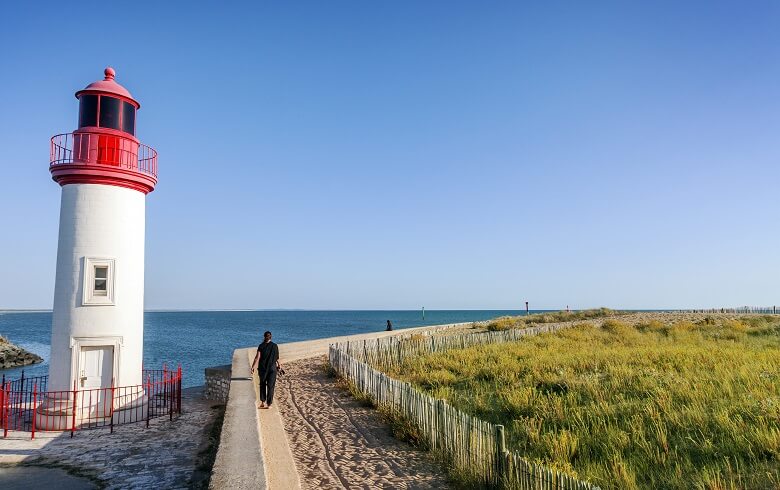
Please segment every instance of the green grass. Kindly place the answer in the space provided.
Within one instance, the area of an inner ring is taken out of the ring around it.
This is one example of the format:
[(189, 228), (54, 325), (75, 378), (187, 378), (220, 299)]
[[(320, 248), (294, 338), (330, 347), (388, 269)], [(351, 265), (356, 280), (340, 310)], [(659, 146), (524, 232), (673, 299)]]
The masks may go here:
[(780, 484), (780, 317), (743, 317), (739, 321), (714, 315), (696, 323), (682, 321), (672, 325), (656, 321), (633, 326), (608, 318), (602, 327), (582, 324), (555, 334), (546, 334), (521, 341), (445, 352), (411, 359), (390, 375), (407, 381), (473, 415), (506, 426), (508, 446), (537, 461), (600, 485), (603, 489), (634, 488), (777, 488)]
[(497, 331), (506, 330), (514, 328), (525, 328), (536, 324), (580, 321), (599, 318), (617, 314), (618, 313), (607, 308), (593, 309), (568, 312), (564, 311), (534, 314), (526, 316), (508, 316), (502, 317), (489, 321), (486, 325), (486, 329), (490, 331)]

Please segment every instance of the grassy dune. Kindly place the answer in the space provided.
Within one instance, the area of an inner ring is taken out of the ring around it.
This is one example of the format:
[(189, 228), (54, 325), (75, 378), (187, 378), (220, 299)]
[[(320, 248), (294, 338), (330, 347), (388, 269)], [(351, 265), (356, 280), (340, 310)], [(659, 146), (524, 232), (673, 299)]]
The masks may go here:
[(538, 324), (569, 322), (588, 320), (622, 314), (607, 308), (596, 309), (542, 313), (534, 314), (526, 316), (510, 316), (502, 317), (489, 321), (486, 325), (487, 331), (501, 331), (516, 328), (524, 328)]
[(472, 414), (506, 427), (509, 447), (552, 466), (599, 484), (603, 488), (775, 488), (780, 486), (780, 317), (743, 316), (738, 319), (715, 315), (695, 321), (645, 321), (632, 325), (613, 318), (597, 322), (604, 325), (582, 324), (562, 332), (535, 337), (520, 342), (453, 351), (413, 359), (392, 375), (406, 380)]

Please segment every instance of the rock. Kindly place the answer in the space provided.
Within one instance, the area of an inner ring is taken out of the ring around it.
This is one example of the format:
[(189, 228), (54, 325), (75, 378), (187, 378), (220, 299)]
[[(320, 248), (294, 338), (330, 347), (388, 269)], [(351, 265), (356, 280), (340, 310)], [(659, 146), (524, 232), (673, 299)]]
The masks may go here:
[(6, 369), (33, 364), (38, 363), (43, 361), (43, 359), (35, 354), (29, 352), (11, 343), (6, 339), (0, 335), (0, 368)]

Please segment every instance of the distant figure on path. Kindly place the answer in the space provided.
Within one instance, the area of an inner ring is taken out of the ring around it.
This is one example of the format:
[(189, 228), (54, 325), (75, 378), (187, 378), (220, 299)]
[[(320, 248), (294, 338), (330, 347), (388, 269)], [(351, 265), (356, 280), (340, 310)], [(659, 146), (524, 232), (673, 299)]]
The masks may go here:
[(255, 369), (259, 367), (258, 375), (259, 381), (260, 403), (257, 408), (270, 408), (273, 402), (274, 391), (277, 373), (281, 368), (279, 361), (279, 352), (277, 344), (271, 341), (272, 335), (269, 330), (264, 333), (264, 342), (259, 345), (250, 371), (253, 375)]
[(387, 322), (386, 331), (392, 331), (393, 329), (391, 321), (388, 318)]

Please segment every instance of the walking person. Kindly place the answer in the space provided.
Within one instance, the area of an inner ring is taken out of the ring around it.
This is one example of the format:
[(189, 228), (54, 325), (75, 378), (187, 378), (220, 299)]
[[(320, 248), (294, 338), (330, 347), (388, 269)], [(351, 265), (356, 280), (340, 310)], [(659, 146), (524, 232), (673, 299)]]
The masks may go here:
[(392, 331), (393, 329), (393, 327), (391, 322), (388, 318), (386, 326), (386, 331)]
[(279, 361), (279, 353), (277, 344), (271, 341), (272, 335), (270, 331), (265, 331), (263, 343), (259, 344), (250, 372), (253, 374), (256, 368), (258, 369), (260, 400), (259, 408), (270, 408), (273, 402), (273, 399), (277, 372), (282, 370)]

